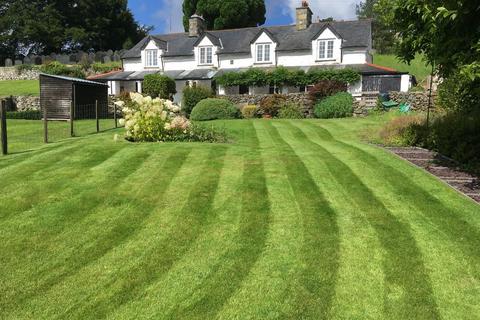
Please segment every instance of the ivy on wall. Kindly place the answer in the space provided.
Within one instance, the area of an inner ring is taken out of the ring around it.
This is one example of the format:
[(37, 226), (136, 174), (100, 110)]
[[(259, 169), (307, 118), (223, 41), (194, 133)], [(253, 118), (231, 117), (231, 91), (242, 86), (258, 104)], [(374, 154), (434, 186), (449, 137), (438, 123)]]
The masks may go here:
[(251, 68), (242, 72), (228, 72), (214, 78), (218, 84), (226, 87), (237, 86), (254, 86), (258, 87), (270, 85), (283, 86), (302, 86), (313, 85), (322, 80), (333, 80), (342, 82), (346, 84), (354, 83), (360, 80), (360, 74), (356, 70), (350, 69), (323, 69), (311, 70), (307, 73), (302, 70), (291, 70), (284, 67), (278, 67), (271, 71), (255, 68)]

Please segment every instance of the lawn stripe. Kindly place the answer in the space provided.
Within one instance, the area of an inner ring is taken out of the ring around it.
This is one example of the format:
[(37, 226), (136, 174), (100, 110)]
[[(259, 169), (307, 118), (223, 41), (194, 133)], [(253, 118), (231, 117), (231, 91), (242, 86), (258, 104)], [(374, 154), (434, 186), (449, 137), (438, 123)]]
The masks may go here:
[(241, 210), (241, 197), (239, 197), (238, 189), (242, 182), (242, 170), (237, 170), (243, 158), (243, 149), (229, 148), (226, 157), (212, 209), (216, 217), (212, 224), (208, 225), (188, 251), (164, 276), (145, 289), (141, 299), (134, 300), (120, 308), (116, 309), (114, 313), (110, 314), (109, 318), (171, 318), (172, 313), (178, 314), (202, 298), (205, 291), (204, 282), (216, 276), (215, 271), (218, 265), (230, 264), (232, 262), (224, 259), (225, 253), (239, 246), (237, 235)]
[(91, 304), (84, 305), (77, 310), (82, 317), (92, 313), (101, 318), (106, 316), (120, 307), (140, 297), (146, 288), (166, 274), (173, 266), (183, 256), (208, 224), (215, 218), (212, 214), (211, 207), (215, 196), (223, 166), (223, 161), (228, 148), (215, 146), (211, 148), (200, 175), (191, 190), (187, 201), (184, 205), (176, 221), (168, 233), (168, 238), (155, 244), (151, 249), (154, 254), (144, 257), (134, 268), (129, 271), (129, 277), (123, 281), (120, 286), (114, 285), (107, 289), (109, 294), (107, 299), (99, 299)]
[[(478, 270), (480, 263), (480, 232), (474, 227), (460, 217), (450, 208), (433, 196), (408, 176), (397, 169), (389, 165), (363, 150), (350, 144), (335, 139), (328, 130), (323, 127), (309, 123), (308, 125), (314, 127), (320, 139), (331, 142), (348, 150), (353, 153), (368, 166), (389, 173), (385, 177), (384, 181), (388, 183), (390, 187), (394, 189), (396, 194), (401, 195), (402, 199), (417, 208), (418, 212), (425, 217), (438, 228), (454, 243), (464, 252), (466, 257), (471, 265)], [(480, 278), (480, 274), (477, 272), (475, 277)], [(425, 201), (418, 201), (419, 198)]]
[[(24, 227), (19, 230), (16, 220), (10, 221), (12, 234), (3, 233), (0, 239), (2, 252), (23, 252), (10, 257), (4, 254), (2, 266), (7, 263), (12, 268), (20, 273), (24, 265), (39, 264), (45, 259), (40, 268), (35, 268), (31, 276), (35, 281), (24, 279), (28, 283), (35, 286), (20, 286), (16, 285), (17, 289), (23, 290), (23, 293), (13, 292), (20, 301), (24, 300), (23, 296), (31, 296), (47, 290), (81, 267), (85, 263), (102, 254), (108, 249), (108, 245), (102, 247), (102, 241), (109, 242), (108, 238), (115, 234), (122, 234), (136, 223), (124, 220), (125, 226), (113, 226), (114, 233), (109, 233), (109, 228), (100, 228), (93, 239), (82, 239), (87, 235), (83, 232), (80, 237), (76, 234), (82, 226), (81, 220), (99, 211), (99, 206), (107, 207), (118, 201), (118, 205), (130, 199), (114, 199), (110, 198), (108, 202), (104, 202), (105, 196), (113, 197), (115, 188), (105, 189), (112, 185), (120, 185), (139, 169), (149, 154), (144, 151), (129, 154), (125, 157), (118, 156), (110, 158), (108, 164), (103, 161), (103, 175), (97, 175), (86, 184), (80, 182), (80, 189), (87, 188), (91, 191), (73, 196), (59, 206), (54, 202), (48, 203), (44, 206), (35, 208), (30, 214), (32, 220), (27, 225), (29, 229)], [(58, 243), (65, 247), (60, 250), (57, 245), (55, 252), (49, 252), (50, 243)], [(82, 204), (80, 213), (74, 216), (67, 213), (80, 208), (77, 204)], [(25, 241), (25, 235), (30, 233), (29, 241)], [(35, 248), (34, 254), (28, 252), (31, 247)], [(57, 252), (64, 254), (63, 258), (58, 256)], [(18, 267), (12, 267), (11, 263), (17, 263)], [(25, 259), (33, 261), (25, 264)], [(48, 211), (48, 216), (42, 213)]]
[[(398, 319), (427, 318), (431, 319), (439, 318), (439, 315), (428, 274), (425, 268), (422, 255), (411, 232), (410, 227), (396, 218), (361, 180), (354, 173), (346, 164), (333, 155), (318, 143), (312, 140), (305, 134), (303, 125), (294, 125), (290, 122), (286, 125), (291, 131), (296, 140), (318, 152), (318, 156), (325, 162), (332, 174), (348, 192), (352, 199), (362, 210), (377, 233), (382, 245), (386, 252), (384, 263), (385, 280), (387, 285), (385, 296), (385, 317)], [(301, 147), (299, 142), (297, 147)]]
[(237, 239), (240, 246), (227, 252), (221, 257), (222, 263), (216, 265), (209, 278), (207, 278), (201, 286), (203, 296), (185, 309), (177, 309), (170, 317), (175, 318), (198, 318), (202, 319), (213, 318), (221, 309), (226, 302), (236, 291), (249, 274), (253, 266), (263, 251), (268, 232), (268, 228), (270, 220), (270, 204), (267, 195), (266, 181), (263, 164), (259, 149), (259, 141), (252, 123), (245, 130), (245, 139), (251, 147), (245, 153), (243, 161), (243, 180), (239, 195), (242, 200), (242, 208), (240, 218), (240, 224)]
[[(159, 150), (143, 162), (139, 162), (139, 167), (132, 172), (132, 176), (122, 175), (123, 167), (117, 167), (115, 171), (120, 174), (123, 178), (116, 188), (110, 190), (106, 190), (98, 195), (99, 199), (104, 198), (112, 198), (108, 203), (100, 202), (100, 206), (94, 208), (89, 214), (91, 218), (90, 224), (100, 224), (90, 233), (77, 235), (82, 229), (82, 224), (74, 225), (72, 229), (61, 234), (65, 239), (51, 240), (64, 243), (74, 256), (76, 250), (83, 252), (88, 256), (89, 249), (99, 250), (99, 254), (86, 261), (83, 265), (78, 264), (76, 268), (65, 274), (64, 281), (52, 287), (50, 291), (45, 293), (46, 296), (51, 296), (60, 288), (73, 279), (89, 274), (90, 270), (103, 260), (108, 253), (109, 257), (117, 248), (121, 247), (133, 237), (137, 237), (139, 232), (145, 228), (144, 222), (156, 211), (158, 202), (162, 202), (164, 190), (168, 189), (170, 181), (183, 166), (191, 152), (191, 148), (176, 148), (172, 151), (170, 145)], [(121, 234), (121, 240), (110, 242), (108, 233), (115, 234), (118, 230), (123, 223), (127, 234)], [(42, 295), (38, 295), (29, 303), (36, 311), (46, 306), (41, 304), (43, 299)], [(70, 299), (70, 295), (60, 297), (67, 300), (69, 313), (79, 312), (78, 306), (74, 308)], [(73, 245), (78, 245), (78, 248), (69, 248), (69, 237), (75, 238)], [(96, 248), (96, 242), (106, 240), (105, 247)], [(85, 303), (90, 303), (89, 297), (81, 296)], [(51, 308), (57, 312), (56, 306), (47, 304)], [(61, 261), (68, 260), (68, 256), (58, 259)], [(118, 205), (114, 208), (110, 208), (111, 204)], [(87, 230), (93, 228), (85, 224)], [(106, 227), (101, 227), (106, 223)]]
[(36, 205), (51, 201), (50, 196), (54, 194), (59, 197), (62, 193), (69, 191), (76, 186), (72, 182), (82, 178), (85, 171), (108, 160), (121, 150), (121, 148), (112, 148), (96, 151), (95, 154), (89, 154), (89, 147), (78, 144), (72, 147), (57, 150), (54, 154), (56, 156), (47, 158), (42, 161), (35, 157), (30, 161), (23, 163), (27, 167), (23, 169), (17, 168), (19, 174), (15, 174), (16, 171), (2, 174), (2, 179), (6, 184), (0, 187), (0, 221), (12, 217), (13, 213), (20, 214), (35, 207)]
[(302, 249), (304, 268), (301, 278), (302, 287), (299, 293), (297, 313), (293, 316), (300, 318), (329, 317), (335, 292), (336, 280), (338, 276), (339, 260), (339, 232), (336, 220), (336, 213), (330, 206), (323, 194), (319, 189), (308, 170), (302, 161), (295, 153), (294, 149), (283, 139), (271, 122), (264, 122), (272, 140), (276, 144), (297, 202), (303, 214), (304, 244)]

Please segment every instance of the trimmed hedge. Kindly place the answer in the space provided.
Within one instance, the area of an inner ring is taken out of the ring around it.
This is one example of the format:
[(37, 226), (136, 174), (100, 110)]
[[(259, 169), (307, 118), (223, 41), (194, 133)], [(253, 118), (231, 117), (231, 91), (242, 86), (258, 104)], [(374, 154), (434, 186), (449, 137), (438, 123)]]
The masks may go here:
[(144, 79), (143, 86), (143, 93), (153, 98), (170, 99), (176, 92), (176, 85), (174, 80), (167, 76), (158, 74), (153, 74), (149, 75), (146, 75)]
[(6, 114), (6, 118), (8, 119), (12, 119), (31, 120), (41, 120), (42, 118), (42, 112), (38, 110), (31, 110), (27, 111), (21, 111), (7, 112)]
[(234, 104), (227, 100), (223, 99), (208, 98), (201, 101), (194, 107), (191, 113), (191, 120), (196, 121), (204, 121), (220, 119), (232, 119), (239, 118), (240, 112), (238, 108)]
[(77, 65), (73, 66), (68, 66), (58, 62), (54, 61), (47, 64), (43, 65), (40, 67), (40, 71), (47, 74), (54, 75), (64, 76), (78, 78), (83, 79), (87, 78), (85, 73), (80, 66)]
[(326, 98), (317, 103), (314, 111), (317, 118), (321, 118), (325, 119), (330, 118), (342, 118), (349, 117), (353, 115), (353, 98), (351, 94), (344, 92), (342, 92)]
[(212, 98), (214, 95), (212, 89), (205, 87), (199, 86), (197, 87), (188, 87), (184, 88), (183, 93), (182, 106), (182, 110), (188, 115), (190, 115), (194, 107), (201, 101), (205, 99)]

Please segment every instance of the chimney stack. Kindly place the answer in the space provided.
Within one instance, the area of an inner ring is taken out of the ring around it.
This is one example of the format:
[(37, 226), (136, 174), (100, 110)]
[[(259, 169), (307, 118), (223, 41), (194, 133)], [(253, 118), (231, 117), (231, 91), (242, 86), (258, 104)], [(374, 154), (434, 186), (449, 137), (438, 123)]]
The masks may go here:
[(206, 28), (205, 25), (205, 21), (203, 17), (197, 14), (194, 14), (189, 20), (189, 36), (192, 37), (197, 37), (203, 34)]
[(312, 19), (313, 13), (311, 10), (307, 1), (302, 1), (302, 6), (296, 9), (296, 27), (297, 31), (299, 31), (307, 29), (312, 23)]

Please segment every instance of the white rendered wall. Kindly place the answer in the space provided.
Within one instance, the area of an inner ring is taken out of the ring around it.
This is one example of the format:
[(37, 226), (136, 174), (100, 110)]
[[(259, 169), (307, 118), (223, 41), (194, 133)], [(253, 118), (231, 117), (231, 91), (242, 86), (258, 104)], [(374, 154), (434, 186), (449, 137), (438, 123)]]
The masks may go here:
[(401, 92), (408, 92), (411, 86), (411, 79), (410, 75), (406, 74), (401, 76)]
[(123, 67), (124, 71), (141, 71), (144, 69), (144, 65), (142, 63), (142, 59), (140, 58), (130, 58), (128, 59), (124, 59), (123, 62)]
[(164, 70), (167, 71), (193, 70), (198, 68), (194, 56), (188, 56), (186, 57), (164, 57)]
[[(227, 54), (222, 54), (218, 57), (220, 57), (220, 69), (225, 69), (244, 68), (248, 68), (252, 66), (253, 64), (253, 60), (250, 54), (241, 54), (237, 55)], [(233, 64), (231, 64), (231, 60), (233, 60)]]
[(358, 82), (351, 84), (348, 85), (348, 92), (354, 96), (361, 96), (362, 94), (362, 81), (361, 78)]
[(367, 55), (367, 51), (350, 51), (344, 50), (343, 53), (343, 59), (342, 63), (345, 64), (363, 64), (368, 62)]

